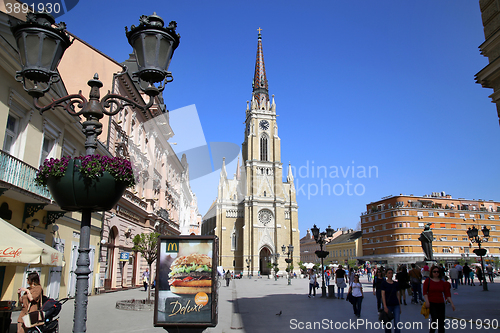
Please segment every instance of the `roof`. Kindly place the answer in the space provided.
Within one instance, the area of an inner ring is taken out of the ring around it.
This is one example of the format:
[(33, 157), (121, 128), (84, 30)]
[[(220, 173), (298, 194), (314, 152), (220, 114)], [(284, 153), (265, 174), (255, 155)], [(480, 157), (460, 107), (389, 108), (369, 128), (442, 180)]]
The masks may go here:
[(345, 233), (335, 238), (330, 242), (329, 241), (328, 245), (335, 244), (345, 243), (350, 242), (354, 242), (354, 241), (362, 236), (362, 231), (355, 231), (357, 232)]

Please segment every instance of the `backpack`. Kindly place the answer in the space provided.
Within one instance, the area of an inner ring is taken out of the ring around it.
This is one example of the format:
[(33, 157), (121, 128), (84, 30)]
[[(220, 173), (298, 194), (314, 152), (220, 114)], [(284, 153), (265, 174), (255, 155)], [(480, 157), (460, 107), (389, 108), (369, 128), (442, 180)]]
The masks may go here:
[(58, 315), (60, 312), (62, 307), (62, 303), (59, 301), (52, 298), (49, 298), (44, 296), (43, 299), (42, 311), (43, 311), (45, 318), (45, 320), (50, 320), (54, 317)]

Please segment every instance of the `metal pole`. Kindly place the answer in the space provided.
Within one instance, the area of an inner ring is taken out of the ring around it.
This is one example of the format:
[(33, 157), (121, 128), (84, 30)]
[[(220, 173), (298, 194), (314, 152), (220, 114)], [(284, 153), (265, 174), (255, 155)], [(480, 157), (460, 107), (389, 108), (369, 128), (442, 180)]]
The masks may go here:
[(288, 285), (291, 285), (291, 279), (290, 264), (290, 252), (288, 252), (287, 255), (288, 261), (289, 259), (288, 266)]
[[(324, 276), (324, 272), (323, 257), (321, 258), (321, 262), (322, 280), (322, 294), (321, 298), (326, 298), (326, 289)], [(323, 242), (321, 242), (320, 245), (320, 250), (323, 251), (322, 246), (323, 248)]]
[[(482, 254), (480, 257), (481, 259), (482, 276), (483, 280), (483, 291), (488, 291), (486, 276), (484, 266), (484, 262)], [(480, 250), (481, 248), (481, 242), (478, 238), (478, 244)]]
[(86, 332), (87, 309), (88, 297), (89, 275), (91, 272), (89, 267), (90, 263), (89, 253), (90, 251), (89, 244), (90, 246), (91, 210), (86, 209), (82, 211), (79, 248), (78, 251), (79, 253), (77, 261), (77, 268), (75, 271), (77, 281), (76, 284), (75, 307), (73, 333), (81, 333)]

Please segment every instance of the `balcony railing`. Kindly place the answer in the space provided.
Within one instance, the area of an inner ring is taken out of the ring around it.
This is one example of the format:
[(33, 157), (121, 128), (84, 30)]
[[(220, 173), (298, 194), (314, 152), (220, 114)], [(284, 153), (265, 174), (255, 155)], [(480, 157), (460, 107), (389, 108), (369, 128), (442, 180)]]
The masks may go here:
[(0, 180), (45, 198), (53, 201), (53, 198), (47, 188), (38, 186), (36, 185), (34, 180), (36, 176), (37, 169), (1, 150), (0, 151)]

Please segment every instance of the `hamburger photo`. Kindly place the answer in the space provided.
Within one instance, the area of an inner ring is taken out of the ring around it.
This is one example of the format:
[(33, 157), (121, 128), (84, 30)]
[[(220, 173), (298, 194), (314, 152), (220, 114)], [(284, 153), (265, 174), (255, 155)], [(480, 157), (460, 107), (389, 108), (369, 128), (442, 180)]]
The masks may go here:
[(211, 293), (212, 279), (212, 258), (204, 254), (193, 253), (189, 255), (176, 258), (172, 263), (170, 268), (169, 279), (170, 291), (177, 294), (195, 294), (199, 292)]

